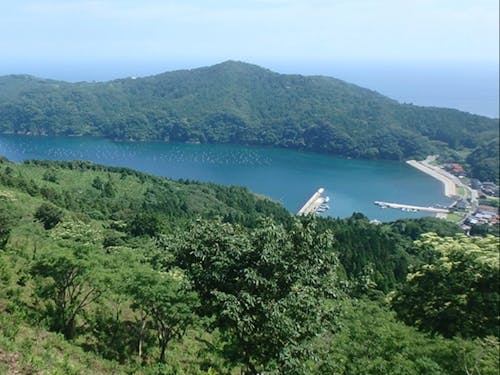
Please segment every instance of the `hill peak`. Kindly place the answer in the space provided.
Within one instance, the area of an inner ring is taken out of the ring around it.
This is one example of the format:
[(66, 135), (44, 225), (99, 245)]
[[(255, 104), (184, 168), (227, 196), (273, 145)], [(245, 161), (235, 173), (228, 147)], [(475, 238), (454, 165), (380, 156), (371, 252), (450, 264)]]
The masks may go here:
[(244, 71), (253, 72), (265, 72), (272, 73), (272, 71), (268, 69), (262, 67), (258, 65), (236, 60), (228, 60), (221, 62), (205, 68), (199, 68), (202, 69), (215, 70), (235, 72), (246, 72)]

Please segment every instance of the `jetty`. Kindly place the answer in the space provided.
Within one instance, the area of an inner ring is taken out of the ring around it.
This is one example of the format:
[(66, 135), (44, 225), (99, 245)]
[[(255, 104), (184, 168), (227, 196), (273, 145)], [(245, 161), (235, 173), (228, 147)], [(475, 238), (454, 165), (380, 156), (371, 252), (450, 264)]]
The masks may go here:
[(458, 186), (462, 185), (458, 178), (436, 166), (432, 166), (428, 160), (434, 160), (429, 158), (423, 161), (409, 160), (405, 162), (415, 168), (425, 173), (438, 180), (443, 184), (444, 188), (444, 192), (445, 196), (449, 197), (453, 197), (457, 196), (457, 184)]
[(445, 208), (440, 208), (428, 206), (428, 207), (419, 206), (402, 204), (396, 203), (385, 202), (379, 201), (375, 201), (374, 204), (379, 206), (383, 208), (389, 208), (400, 209), (404, 211), (418, 212), (419, 211), (437, 213), (449, 213), (449, 210)]
[(303, 215), (307, 215), (311, 213), (316, 213), (320, 207), (324, 204), (326, 200), (322, 195), (324, 192), (324, 188), (320, 188), (315, 192), (305, 204), (297, 213), (298, 216)]

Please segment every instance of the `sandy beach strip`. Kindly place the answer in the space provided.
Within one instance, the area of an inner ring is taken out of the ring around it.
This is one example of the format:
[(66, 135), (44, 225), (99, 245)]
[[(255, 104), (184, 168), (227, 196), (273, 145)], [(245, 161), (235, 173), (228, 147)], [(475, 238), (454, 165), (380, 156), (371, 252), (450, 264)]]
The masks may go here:
[(429, 165), (425, 163), (414, 160), (410, 160), (406, 162), (413, 167), (435, 178), (443, 183), (445, 196), (452, 197), (457, 195), (456, 185), (454, 181), (450, 177), (445, 174), (446, 172), (442, 171), (439, 167), (434, 167)]

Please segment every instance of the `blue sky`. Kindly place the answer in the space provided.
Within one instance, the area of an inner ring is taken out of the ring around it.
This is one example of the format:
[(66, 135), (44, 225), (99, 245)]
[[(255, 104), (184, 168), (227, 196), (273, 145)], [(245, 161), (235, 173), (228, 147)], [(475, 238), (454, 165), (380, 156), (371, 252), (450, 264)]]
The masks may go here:
[(248, 61), (264, 64), (269, 61), (403, 61), (445, 62), (449, 61), (498, 63), (499, 49), (498, 0), (261, 0), (201, 0), (165, 1), (153, 0), (0, 0), (0, 48), (2, 56), (0, 65), (32, 62), (71, 61), (176, 61), (201, 65), (232, 59)]

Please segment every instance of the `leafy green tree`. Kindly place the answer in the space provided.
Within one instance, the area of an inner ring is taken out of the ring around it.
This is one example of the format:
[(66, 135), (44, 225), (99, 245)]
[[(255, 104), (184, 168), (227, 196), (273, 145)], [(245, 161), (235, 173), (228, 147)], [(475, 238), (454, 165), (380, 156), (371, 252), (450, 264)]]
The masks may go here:
[(93, 179), (92, 183), (92, 187), (93, 187), (98, 190), (101, 190), (103, 188), (103, 184), (102, 179), (98, 176), (97, 176)]
[(453, 236), (464, 231), (457, 225), (447, 221), (432, 217), (422, 217), (424, 218), (412, 219), (401, 219), (387, 225), (396, 232), (409, 238), (413, 241), (418, 239), (420, 235), (431, 232), (435, 233), (442, 237), (447, 236)]
[(492, 181), (498, 183), (500, 178), (499, 175), (500, 166), (499, 149), (500, 148), (498, 136), (494, 137), (494, 139), (482, 144), (471, 152), (466, 159), (472, 173), (472, 177), (476, 178), (482, 181)]
[(43, 175), (42, 179), (50, 182), (57, 183), (58, 179), (57, 173), (52, 169), (47, 169)]
[(156, 330), (160, 352), (158, 361), (164, 364), (167, 346), (174, 339), (180, 339), (185, 334), (186, 330), (195, 320), (194, 310), (198, 307), (198, 299), (196, 293), (190, 290), (189, 284), (181, 272), (160, 273), (149, 268), (135, 270), (130, 276), (127, 289), (133, 301), (133, 308), (140, 311), (142, 331), (139, 332), (139, 354), (141, 354), (142, 342), (147, 319), (151, 320)]
[(274, 368), (283, 373), (299, 373), (310, 354), (308, 342), (330, 323), (333, 316), (334, 304), (331, 299), (339, 295), (336, 285), (337, 260), (332, 250), (332, 237), (330, 233), (316, 231), (314, 219), (308, 218), (302, 221), (296, 220), (288, 230), (269, 219), (265, 220), (254, 230), (247, 232), (240, 227), (218, 221), (212, 222), (198, 222), (173, 245), (181, 266), (186, 269), (203, 301), (202, 312), (213, 317), (214, 323), (225, 335), (233, 359), (243, 363), (245, 373), (254, 374)]
[(482, 236), (491, 235), (499, 237), (500, 235), (500, 223), (496, 223), (492, 225), (486, 224), (480, 224), (472, 225), (469, 234), (472, 236)]
[(6, 214), (8, 213), (4, 212), (0, 211), (0, 249), (3, 249), (7, 243), (9, 238), (12, 227), (11, 226), (10, 217)]
[(116, 188), (112, 180), (111, 179), (107, 179), (109, 180), (103, 185), (102, 190), (104, 196), (109, 198), (113, 198), (115, 196), (116, 192)]
[(335, 334), (329, 333), (319, 336), (315, 343), (318, 347), (319, 359), (313, 365), (311, 373), (320, 374), (421, 375), (433, 375), (498, 374), (498, 356), (499, 346), (498, 339), (490, 336), (484, 339), (466, 340), (460, 338), (446, 339), (439, 335), (429, 335), (420, 331), (397, 320), (394, 312), (376, 303), (364, 300), (346, 300), (342, 305), (338, 328)]
[(99, 281), (104, 271), (98, 269), (99, 260), (95, 253), (89, 252), (88, 248), (81, 247), (69, 249), (56, 249), (38, 255), (30, 269), (30, 273), (35, 279), (35, 294), (44, 301), (46, 312), (51, 322), (51, 330), (63, 333), (66, 339), (72, 339), (75, 335), (77, 317), (82, 314), (89, 305), (98, 299), (102, 292), (102, 287)]
[(434, 251), (435, 256), (431, 258), (429, 263), (418, 266), (408, 275), (406, 283), (392, 297), (392, 305), (399, 317), (406, 322), (424, 330), (441, 333), (446, 337), (458, 335), (465, 337), (480, 337), (499, 334), (499, 259), (498, 238), (493, 236), (483, 237), (467, 237), (463, 235), (442, 238), (430, 232), (414, 243), (417, 251)]
[(35, 212), (34, 216), (36, 220), (41, 222), (46, 230), (52, 229), (62, 220), (63, 216), (63, 211), (57, 207), (51, 204), (47, 203), (42, 203)]
[(161, 221), (158, 215), (153, 213), (139, 213), (132, 218), (128, 224), (127, 228), (129, 233), (133, 236), (142, 236), (146, 235), (152, 237), (156, 236), (160, 233), (162, 225), (161, 226)]

